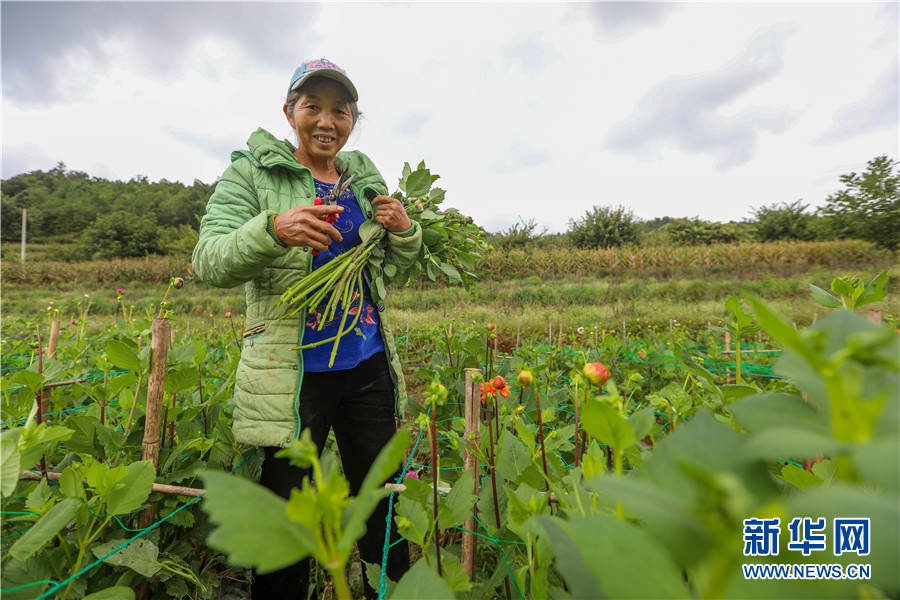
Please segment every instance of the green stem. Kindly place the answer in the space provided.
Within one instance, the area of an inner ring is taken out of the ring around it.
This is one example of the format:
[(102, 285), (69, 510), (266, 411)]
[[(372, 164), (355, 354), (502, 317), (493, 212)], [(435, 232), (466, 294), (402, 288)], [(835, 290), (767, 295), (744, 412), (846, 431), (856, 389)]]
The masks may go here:
[(329, 569), (335, 586), (335, 590), (338, 600), (352, 600), (352, 595), (348, 583), (347, 584), (345, 569), (341, 568), (340, 570), (336, 569)]
[[(340, 332), (344, 330), (344, 326), (346, 322), (350, 309), (350, 302), (344, 301), (343, 308), (343, 315), (338, 330), (339, 334), (335, 336), (334, 344), (332, 350), (329, 361), (329, 369), (333, 366), (335, 360), (341, 337)], [(362, 312), (362, 289), (360, 289), (360, 304), (357, 313), (357, 322)], [(361, 275), (359, 277), (361, 280)]]
[(316, 347), (333, 341), (337, 338), (342, 337), (351, 331), (359, 321), (361, 311), (358, 311), (350, 325), (344, 330), (332, 337), (313, 343), (300, 346), (294, 349), (301, 350)]

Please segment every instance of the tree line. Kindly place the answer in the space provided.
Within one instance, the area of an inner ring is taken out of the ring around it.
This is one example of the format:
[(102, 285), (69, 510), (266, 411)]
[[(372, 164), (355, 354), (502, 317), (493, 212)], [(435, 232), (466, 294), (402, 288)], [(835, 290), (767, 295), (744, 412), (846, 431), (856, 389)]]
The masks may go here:
[(200, 216), (204, 214), (206, 203), (215, 186), (195, 179), (191, 186), (165, 180), (151, 182), (143, 174), (124, 182), (89, 176), (85, 172), (67, 170), (65, 164), (61, 162), (49, 171), (33, 171), (3, 180), (0, 189), (0, 239), (5, 242), (19, 241), (21, 234), (21, 209), (27, 209), (27, 230), (30, 243), (65, 243), (60, 251), (61, 259), (82, 259), (144, 256), (151, 254), (189, 254), (196, 242)]
[(791, 203), (777, 203), (752, 209), (753, 217), (740, 222), (723, 223), (694, 218), (661, 217), (649, 220), (639, 220), (631, 210), (623, 206), (593, 206), (583, 216), (569, 220), (567, 232), (551, 235), (534, 220), (521, 219), (506, 230), (488, 236), (489, 243), (498, 248), (561, 246), (584, 248), (601, 248), (663, 244), (692, 245), (754, 241), (858, 239), (871, 242), (880, 247), (896, 251), (900, 245), (900, 172), (897, 161), (880, 155), (868, 162), (866, 170), (861, 173), (852, 172), (839, 177), (844, 188), (830, 195), (823, 206), (813, 211), (801, 199)]
[[(7, 243), (21, 239), (21, 209), (27, 209), (28, 235), (30, 243), (61, 243), (58, 258), (68, 260), (145, 256), (153, 253), (189, 256), (196, 242), (199, 222), (215, 184), (195, 180), (191, 186), (163, 179), (155, 183), (140, 175), (125, 182), (92, 177), (83, 172), (67, 170), (63, 162), (51, 170), (29, 172), (3, 180), (0, 189), (0, 238)], [(497, 248), (560, 246), (595, 248), (656, 244), (693, 245), (747, 241), (861, 239), (894, 251), (900, 247), (900, 169), (897, 161), (882, 155), (868, 162), (865, 172), (841, 175), (842, 189), (827, 197), (825, 205), (812, 212), (802, 200), (753, 208), (753, 218), (738, 222), (721, 223), (695, 218), (663, 217), (642, 221), (624, 206), (594, 206), (580, 217), (571, 219), (566, 233), (549, 234), (533, 220), (521, 220), (506, 230), (488, 234), (488, 241)]]

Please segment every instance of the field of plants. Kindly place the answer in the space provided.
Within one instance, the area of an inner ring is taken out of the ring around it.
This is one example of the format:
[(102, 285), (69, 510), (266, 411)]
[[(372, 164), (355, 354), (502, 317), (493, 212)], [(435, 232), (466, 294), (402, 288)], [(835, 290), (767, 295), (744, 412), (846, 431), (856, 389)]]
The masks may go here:
[[(253, 483), (262, 459), (255, 449), (234, 443), (230, 428), (230, 401), (243, 327), (238, 311), (185, 306), (172, 285), (161, 304), (158, 284), (146, 281), (158, 300), (133, 307), (135, 280), (116, 290), (108, 272), (96, 272), (96, 282), (110, 291), (34, 300), (40, 310), (5, 312), (2, 336), (2, 593), (4, 598), (246, 598), (250, 567), (269, 571), (309, 555), (317, 560), (313, 598), (359, 598), (364, 576), (387, 598), (891, 598), (900, 593), (900, 359), (896, 323), (896, 278), (868, 273), (884, 256), (867, 264), (865, 278), (817, 279), (795, 296), (809, 322), (782, 315), (778, 302), (727, 294), (688, 325), (665, 311), (647, 320), (543, 312), (540, 299), (547, 293), (566, 294), (565, 286), (544, 286), (522, 310), (451, 319), (432, 313), (403, 330), (402, 309), (394, 323), (413, 401), (404, 427), (381, 455), (358, 496), (350, 497), (331, 441), (320, 456), (305, 438), (285, 451), (298, 464), (313, 467), (314, 478), (285, 503)], [(381, 576), (381, 565), (358, 565), (353, 545), (376, 502), (391, 492), (397, 500), (393, 517), (413, 549), (414, 566), (398, 583)], [(749, 568), (790, 566), (805, 577), (764, 579)], [(401, 291), (392, 301), (444, 293), (455, 288), (428, 286)], [(153, 339), (150, 332), (161, 313), (173, 333)], [(883, 309), (887, 324), (875, 324), (863, 316), (870, 307)], [(471, 294), (489, 294), (504, 281), (490, 278)], [(145, 456), (148, 441), (158, 440), (157, 466)], [(148, 411), (148, 398), (160, 394), (160, 415)], [(4, 289), (18, 274), (5, 263)], [(407, 315), (416, 315), (421, 299), (408, 301)], [(526, 281), (511, 291), (538, 288), (545, 284)], [(381, 486), (395, 472), (402, 487)], [(851, 536), (837, 526), (845, 522), (858, 527)], [(510, 253), (508, 270), (526, 259)], [(166, 347), (162, 375), (153, 368)], [(55, 319), (63, 325), (52, 341)]]

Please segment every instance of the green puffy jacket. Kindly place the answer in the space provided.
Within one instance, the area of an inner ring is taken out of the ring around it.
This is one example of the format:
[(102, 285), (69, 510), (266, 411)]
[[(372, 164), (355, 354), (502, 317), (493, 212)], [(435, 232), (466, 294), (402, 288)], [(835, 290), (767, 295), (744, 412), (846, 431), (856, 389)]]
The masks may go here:
[[(261, 446), (286, 446), (301, 433), (298, 404), (303, 371), (302, 350), (291, 350), (302, 344), (306, 313), (279, 320), (291, 307), (278, 304), (281, 293), (311, 271), (311, 253), (308, 247), (284, 247), (270, 234), (272, 217), (297, 206), (312, 205), (315, 197), (313, 177), (309, 169), (299, 164), (293, 154), (294, 148), (287, 140), (278, 140), (264, 129), (258, 129), (248, 140), (249, 149), (232, 153), (232, 164), (227, 168), (209, 200), (192, 259), (194, 270), (201, 279), (214, 286), (228, 288), (244, 283), (247, 303), (245, 335), (235, 383), (233, 429), (236, 441)], [(372, 162), (362, 152), (340, 152), (334, 161), (338, 170), (355, 174), (351, 187), (368, 219), (374, 218), (375, 209), (370, 202), (376, 195), (388, 193), (386, 184)], [(386, 260), (395, 264), (401, 274), (415, 261), (422, 247), (421, 232), (416, 224), (416, 232), (406, 238), (389, 233)], [(406, 404), (405, 384), (386, 313), (380, 313), (382, 335), (391, 365), (395, 388), (397, 414), (402, 414)]]

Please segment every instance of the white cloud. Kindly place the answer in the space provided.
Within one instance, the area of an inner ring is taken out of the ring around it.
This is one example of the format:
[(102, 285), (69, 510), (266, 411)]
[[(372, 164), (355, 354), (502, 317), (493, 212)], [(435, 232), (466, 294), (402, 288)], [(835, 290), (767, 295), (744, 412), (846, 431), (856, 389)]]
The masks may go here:
[[(152, 2), (124, 11), (121, 3), (64, 3), (49, 22), (46, 3), (3, 4), (2, 177), (66, 162), (67, 167), (106, 177), (213, 181), (254, 129), (261, 126), (282, 138), (291, 134), (281, 110), (289, 77), (301, 60), (324, 55), (346, 68), (360, 92), (364, 120), (346, 148), (366, 151), (394, 187), (403, 163), (425, 160), (448, 192), (447, 201), (492, 231), (502, 229), (524, 217), (559, 232), (594, 204), (629, 205), (639, 217), (694, 216), (719, 220), (744, 219), (752, 206), (800, 199), (816, 204), (839, 187), (838, 176), (885, 152), (897, 158), (898, 125), (887, 109), (898, 84), (884, 75), (896, 58), (897, 28), (885, 27), (885, 4), (845, 3), (690, 3), (674, 5), (519, 3), (337, 3), (200, 5)], [(836, 124), (860, 133), (831, 144), (816, 143)], [(622, 126), (630, 119), (635, 133), (623, 137)], [(602, 145), (618, 130), (619, 146)]]

